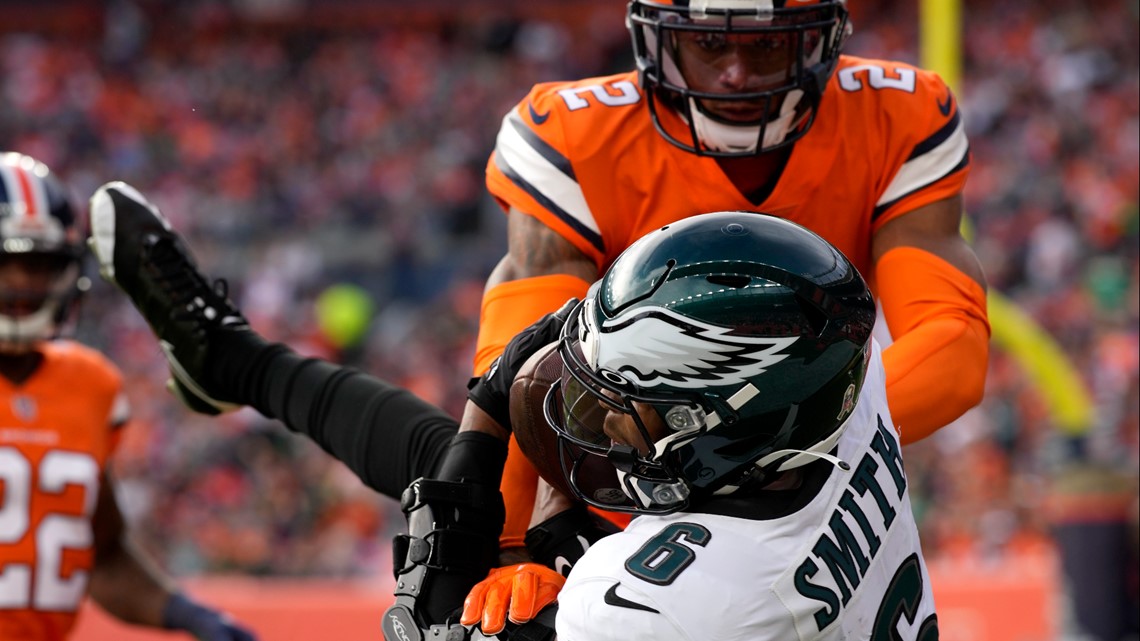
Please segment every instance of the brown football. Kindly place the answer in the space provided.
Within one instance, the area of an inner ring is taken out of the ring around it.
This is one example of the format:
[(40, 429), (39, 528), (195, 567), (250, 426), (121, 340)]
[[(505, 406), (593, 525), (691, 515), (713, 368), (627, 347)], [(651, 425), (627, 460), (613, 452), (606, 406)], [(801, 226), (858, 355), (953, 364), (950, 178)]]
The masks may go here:
[(574, 496), (563, 474), (559, 459), (559, 451), (555, 432), (547, 423), (544, 417), (544, 404), (547, 393), (554, 382), (561, 378), (562, 364), (555, 343), (543, 348), (533, 355), (521, 368), (512, 385), (510, 395), (510, 414), (513, 430), (520, 448), (539, 473), (551, 486), (569, 496)]

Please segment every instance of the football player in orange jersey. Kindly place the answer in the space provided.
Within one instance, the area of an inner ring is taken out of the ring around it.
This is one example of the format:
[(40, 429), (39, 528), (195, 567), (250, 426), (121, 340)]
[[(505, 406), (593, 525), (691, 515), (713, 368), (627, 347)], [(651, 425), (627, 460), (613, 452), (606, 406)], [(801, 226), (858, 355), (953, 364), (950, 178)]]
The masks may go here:
[[(573, 297), (581, 297), (623, 249), (646, 232), (705, 211), (730, 210), (772, 213), (810, 228), (839, 248), (868, 279), (894, 341), (883, 353), (890, 410), (903, 444), (918, 440), (950, 422), (980, 401), (986, 372), (989, 336), (983, 275), (975, 255), (959, 233), (970, 154), (958, 107), (948, 87), (934, 74), (904, 63), (840, 55), (850, 28), (844, 0), (632, 0), (627, 9), (638, 69), (611, 76), (537, 85), (504, 119), (487, 170), (487, 188), (508, 212), (509, 249), (488, 280), (482, 306), (475, 372), (494, 371), (492, 364), (512, 335)], [(397, 461), (408, 450), (393, 446), (368, 459), (377, 440), (373, 432), (349, 434), (344, 426), (368, 421), (338, 414), (323, 395), (358, 378), (311, 364), (278, 368), (297, 380), (321, 386), (291, 398), (280, 393), (295, 386), (268, 366), (294, 357), (268, 347), (259, 357), (216, 367), (197, 360), (192, 367), (212, 385), (206, 390), (187, 384), (182, 357), (172, 353), (176, 391), (197, 411), (222, 411), (217, 397), (250, 404), (310, 436), (355, 470), (367, 484), (389, 495), (408, 470), (433, 470), (430, 446)], [(503, 548), (522, 548), (528, 526), (549, 515), (535, 504), (537, 476), (513, 443), (502, 487), (507, 504)], [(222, 292), (189, 303), (223, 315), (230, 306)], [(409, 428), (408, 405), (386, 418), (387, 429)], [(168, 330), (144, 299), (136, 302), (161, 337)], [(446, 439), (451, 429), (442, 418), (422, 422), (438, 428), (431, 438)], [(155, 282), (119, 283), (148, 298)], [(186, 357), (201, 359), (201, 347), (190, 347)], [(113, 256), (110, 230), (106, 260)]]
[(59, 641), (68, 637), (83, 598), (89, 594), (102, 608), (125, 622), (190, 632), (201, 641), (252, 641), (254, 637), (217, 612), (196, 603), (174, 589), (172, 582), (154, 567), (129, 540), (105, 469), (129, 414), (120, 373), (102, 354), (73, 341), (56, 339), (61, 325), (75, 306), (85, 280), (80, 271), (84, 245), (80, 225), (62, 186), (42, 163), (16, 152), (0, 154), (0, 639), (7, 641)]
[[(512, 335), (572, 297), (580, 297), (624, 248), (650, 230), (698, 213), (719, 210), (747, 210), (780, 215), (815, 231), (842, 250), (868, 279), (894, 342), (883, 351), (890, 409), (903, 444), (922, 439), (978, 403), (983, 393), (989, 342), (984, 275), (972, 250), (959, 233), (970, 154), (957, 103), (939, 76), (904, 63), (843, 56), (840, 50), (851, 29), (844, 0), (632, 0), (626, 14), (638, 69), (610, 76), (536, 85), (504, 118), (487, 171), (487, 186), (508, 215), (508, 252), (491, 274), (484, 292), (475, 370), (483, 373)], [(534, 502), (535, 475), (513, 442), (502, 489), (508, 506), (503, 546), (521, 546)]]

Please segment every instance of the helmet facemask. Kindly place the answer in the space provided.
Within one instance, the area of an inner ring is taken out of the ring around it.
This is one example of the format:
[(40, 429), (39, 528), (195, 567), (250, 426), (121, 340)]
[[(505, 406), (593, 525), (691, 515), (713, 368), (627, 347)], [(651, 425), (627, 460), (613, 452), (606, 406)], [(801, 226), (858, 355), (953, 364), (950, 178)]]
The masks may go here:
[[(834, 70), (842, 43), (849, 29), (843, 2), (824, 2), (792, 8), (774, 7), (772, 3), (711, 0), (686, 6), (636, 0), (630, 4), (627, 25), (631, 33), (640, 79), (645, 91), (655, 127), (671, 143), (696, 154), (720, 157), (747, 157), (785, 147), (805, 134), (814, 120), (824, 86)], [(740, 90), (728, 93), (718, 86), (724, 55), (737, 55), (750, 74)], [(671, 125), (662, 119), (660, 102), (680, 116), (684, 125)]]
[[(705, 432), (707, 425), (705, 409), (680, 398), (644, 393), (619, 374), (608, 370), (592, 371), (585, 361), (580, 342), (564, 336), (558, 348), (564, 365), (562, 378), (549, 389), (544, 407), (547, 420), (559, 434), (559, 453), (564, 475), (579, 496), (589, 504), (611, 511), (667, 513), (687, 506), (689, 488), (672, 464), (674, 450)], [(622, 420), (628, 428), (622, 437), (611, 427)], [(670, 432), (663, 438), (659, 436), (665, 429)]]

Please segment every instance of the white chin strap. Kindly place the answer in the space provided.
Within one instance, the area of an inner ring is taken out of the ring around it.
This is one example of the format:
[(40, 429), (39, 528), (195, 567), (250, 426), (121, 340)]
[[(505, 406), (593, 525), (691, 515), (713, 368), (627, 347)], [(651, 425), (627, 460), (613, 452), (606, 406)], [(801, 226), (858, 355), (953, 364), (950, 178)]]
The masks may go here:
[(764, 467), (790, 454), (795, 454), (776, 467), (777, 471), (783, 471), (808, 464), (818, 459), (826, 460), (843, 469), (849, 469), (849, 465), (840, 458), (827, 454), (833, 449), (851, 421), (851, 415), (826, 438), (807, 450), (786, 449), (772, 452), (758, 460), (755, 464), (759, 467)]
[(30, 315), (17, 318), (5, 315), (0, 315), (0, 347), (5, 348), (21, 345), (25, 345), (38, 341), (50, 339), (54, 331), (54, 320), (58, 304), (54, 301), (49, 301), (38, 310)]
[[(820, 459), (825, 460), (838, 467), (844, 470), (850, 469), (850, 465), (842, 459), (829, 453), (807, 450), (786, 449), (774, 452), (761, 460), (772, 459), (777, 459), (783, 456), (791, 455), (795, 455), (777, 467), (777, 471), (782, 471), (804, 465), (812, 459)], [(797, 461), (797, 463), (791, 464), (792, 461)]]
[[(828, 438), (818, 443), (809, 450), (785, 449), (772, 452), (755, 462), (756, 467), (762, 469), (786, 456), (790, 457), (777, 467), (775, 471), (784, 471), (806, 465), (817, 460), (824, 460), (845, 471), (850, 470), (850, 465), (844, 460), (829, 453), (845, 431), (851, 419), (850, 415)], [(735, 485), (726, 485), (713, 493), (717, 495), (731, 494), (740, 488)]]
[[(761, 125), (731, 125), (714, 120), (701, 112), (695, 98), (689, 98), (689, 111), (699, 140), (708, 150), (739, 153), (756, 152)], [(803, 96), (803, 90), (796, 89), (788, 93), (783, 100), (778, 117), (768, 121), (761, 147), (768, 148), (784, 141), (795, 123), (796, 107)]]

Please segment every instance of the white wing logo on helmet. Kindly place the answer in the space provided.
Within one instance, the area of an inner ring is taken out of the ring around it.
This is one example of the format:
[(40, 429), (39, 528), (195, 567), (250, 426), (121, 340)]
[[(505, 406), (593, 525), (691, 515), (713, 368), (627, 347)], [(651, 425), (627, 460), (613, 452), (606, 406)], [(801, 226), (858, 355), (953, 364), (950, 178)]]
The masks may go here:
[(586, 354), (595, 354), (590, 366), (617, 372), (641, 387), (650, 388), (662, 385), (686, 389), (743, 384), (790, 356), (785, 352), (799, 337), (747, 337), (733, 334), (731, 328), (702, 323), (660, 307), (639, 307), (629, 316), (619, 316), (604, 322), (600, 332), (587, 332), (587, 342), (596, 341), (596, 345), (582, 345)]

